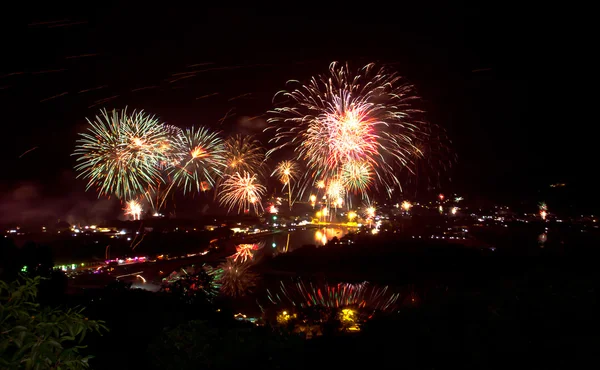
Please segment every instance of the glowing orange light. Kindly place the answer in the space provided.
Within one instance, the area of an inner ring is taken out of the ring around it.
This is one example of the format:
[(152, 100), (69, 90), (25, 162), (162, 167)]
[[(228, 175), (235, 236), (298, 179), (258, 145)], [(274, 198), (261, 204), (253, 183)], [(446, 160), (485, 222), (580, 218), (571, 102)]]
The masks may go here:
[(205, 151), (200, 147), (196, 147), (196, 148), (192, 150), (190, 154), (191, 154), (192, 158), (197, 158), (205, 156)]

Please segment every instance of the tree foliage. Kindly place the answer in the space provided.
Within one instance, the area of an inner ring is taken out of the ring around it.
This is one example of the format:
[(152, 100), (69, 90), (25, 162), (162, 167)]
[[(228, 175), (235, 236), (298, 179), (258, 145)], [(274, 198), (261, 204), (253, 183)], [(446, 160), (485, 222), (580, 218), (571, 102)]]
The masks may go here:
[(0, 281), (0, 369), (81, 369), (88, 368), (90, 356), (82, 356), (79, 351), (87, 346), (83, 344), (86, 334), (92, 332), (100, 333), (107, 330), (102, 321), (90, 320), (82, 314), (83, 308), (68, 309), (64, 310), (55, 308), (41, 307), (37, 300), (38, 287), (41, 277), (27, 278), (10, 283)]

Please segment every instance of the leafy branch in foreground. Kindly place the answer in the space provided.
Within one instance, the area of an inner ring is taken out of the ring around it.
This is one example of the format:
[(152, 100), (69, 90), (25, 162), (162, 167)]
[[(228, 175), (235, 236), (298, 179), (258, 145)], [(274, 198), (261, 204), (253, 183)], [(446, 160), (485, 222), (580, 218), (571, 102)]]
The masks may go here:
[(83, 308), (68, 309), (42, 308), (36, 301), (40, 276), (33, 279), (27, 278), (10, 283), (0, 281), (0, 368), (5, 369), (82, 369), (89, 368), (89, 360), (92, 356), (82, 356), (78, 351), (86, 347), (83, 343), (87, 333), (92, 332), (101, 333), (107, 330), (103, 321), (90, 320), (82, 314)]

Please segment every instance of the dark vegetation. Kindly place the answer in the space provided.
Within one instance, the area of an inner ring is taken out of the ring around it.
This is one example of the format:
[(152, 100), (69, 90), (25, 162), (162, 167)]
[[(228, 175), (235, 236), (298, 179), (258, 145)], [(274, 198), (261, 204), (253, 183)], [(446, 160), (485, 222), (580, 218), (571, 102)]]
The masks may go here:
[(89, 346), (81, 351), (95, 356), (89, 363), (96, 369), (126, 369), (269, 368), (392, 368), (474, 368), (478, 369), (533, 368), (577, 368), (594, 363), (600, 340), (600, 327), (598, 317), (598, 277), (596, 244), (583, 240), (573, 242), (570, 250), (569, 239), (540, 247), (533, 243), (511, 239), (504, 245), (500, 242), (495, 251), (464, 248), (444, 244), (399, 242), (391, 236), (381, 235), (376, 239), (366, 239), (353, 245), (329, 245), (326, 249), (305, 247), (264, 262), (256, 268), (268, 275), (277, 271), (349, 282), (367, 280), (371, 282), (396, 286), (406, 295), (410, 292), (415, 299), (392, 314), (378, 315), (364, 325), (359, 333), (342, 333), (334, 329), (325, 331), (325, 335), (308, 340), (287, 331), (285, 327), (258, 326), (233, 320), (233, 305), (228, 300), (183, 300), (173, 294), (132, 290), (125, 284), (116, 281), (105, 288), (74, 295), (64, 295), (65, 281), (63, 275), (51, 272), (52, 256), (47, 248), (31, 245), (17, 249), (6, 239), (2, 241), (0, 260), (2, 280), (10, 281), (16, 277), (24, 263), (28, 264), (27, 275), (48, 277), (42, 282), (38, 299), (42, 306), (61, 307), (86, 306), (85, 312), (90, 318), (103, 320), (110, 331), (101, 335), (89, 335), (85, 341)]

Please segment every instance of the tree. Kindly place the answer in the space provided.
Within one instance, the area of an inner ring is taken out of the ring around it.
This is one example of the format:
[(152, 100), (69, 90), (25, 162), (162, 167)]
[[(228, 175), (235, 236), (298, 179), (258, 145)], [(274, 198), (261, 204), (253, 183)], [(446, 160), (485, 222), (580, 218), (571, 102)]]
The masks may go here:
[(53, 308), (42, 308), (37, 301), (38, 286), (41, 278), (37, 277), (32, 279), (26, 278), (9, 283), (0, 280), (0, 368), (5, 369), (81, 369), (89, 367), (88, 361), (92, 356), (82, 356), (78, 351), (86, 347), (82, 343), (87, 333), (92, 332), (100, 333), (107, 330), (102, 321), (96, 321), (90, 320), (82, 314), (83, 308), (70, 309), (64, 310)]
[(167, 329), (153, 341), (148, 350), (152, 368), (164, 370), (206, 369), (236, 369), (240, 368), (281, 369), (306, 369), (306, 364), (302, 362), (306, 353), (304, 349), (305, 341), (296, 335), (282, 334), (276, 334), (266, 327), (257, 327), (251, 324), (239, 323), (233, 323), (229, 325), (217, 325), (213, 322), (194, 320), (173, 328)]

